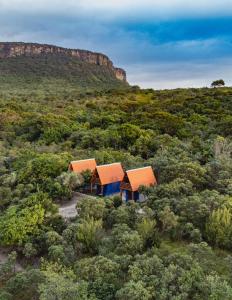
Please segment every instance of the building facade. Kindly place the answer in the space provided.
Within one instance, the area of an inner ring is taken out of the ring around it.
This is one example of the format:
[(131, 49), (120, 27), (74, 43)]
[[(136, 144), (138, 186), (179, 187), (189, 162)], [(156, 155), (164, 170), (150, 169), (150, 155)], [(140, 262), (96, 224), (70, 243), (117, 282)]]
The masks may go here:
[(112, 163), (114, 164), (109, 164), (105, 165), (97, 166), (93, 174), (91, 182), (91, 190), (96, 192), (97, 195), (105, 196), (109, 196), (115, 194), (120, 193), (120, 189), (121, 181), (123, 180), (124, 174), (125, 174), (123, 169), (121, 163)]

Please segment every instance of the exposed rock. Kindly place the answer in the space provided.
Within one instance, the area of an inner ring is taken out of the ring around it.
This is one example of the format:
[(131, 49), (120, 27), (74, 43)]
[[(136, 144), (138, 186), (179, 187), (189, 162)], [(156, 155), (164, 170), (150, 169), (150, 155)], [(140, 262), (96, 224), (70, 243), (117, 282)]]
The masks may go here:
[(124, 70), (120, 68), (114, 68), (115, 72), (116, 78), (122, 81), (126, 81), (126, 74), (125, 70)]
[(0, 42), (0, 59), (15, 57), (20, 56), (31, 56), (51, 54), (55, 54), (64, 55), (68, 56), (75, 57), (81, 60), (89, 63), (107, 67), (113, 70), (115, 74), (116, 78), (122, 81), (126, 81), (126, 72), (122, 69), (114, 67), (112, 62), (106, 55), (85, 50), (75, 49), (69, 49), (55, 46), (51, 45), (41, 44), (32, 43)]

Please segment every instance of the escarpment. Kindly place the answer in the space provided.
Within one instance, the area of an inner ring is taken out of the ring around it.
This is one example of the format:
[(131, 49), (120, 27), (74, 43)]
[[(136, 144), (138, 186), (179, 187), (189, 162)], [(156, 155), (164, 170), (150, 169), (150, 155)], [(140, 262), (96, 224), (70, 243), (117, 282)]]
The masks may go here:
[(10, 42), (0, 42), (0, 59), (4, 59), (17, 57), (22, 56), (27, 57), (47, 55), (60, 55), (67, 56), (79, 59), (81, 61), (96, 65), (103, 66), (108, 68), (112, 70), (118, 80), (126, 82), (126, 73), (123, 69), (114, 67), (112, 62), (105, 54), (92, 52), (87, 50), (74, 49), (70, 49), (51, 45), (32, 43)]

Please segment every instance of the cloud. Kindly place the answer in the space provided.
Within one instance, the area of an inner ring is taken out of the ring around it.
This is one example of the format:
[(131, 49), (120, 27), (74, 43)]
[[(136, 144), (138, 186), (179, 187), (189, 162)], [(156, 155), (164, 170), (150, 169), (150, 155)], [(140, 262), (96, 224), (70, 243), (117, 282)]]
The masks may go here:
[[(173, 0), (115, 0), (65, 0), (67, 1), (59, 0), (54, 0), (50, 1), (42, 0), (38, 1), (30, 0), (0, 0), (0, 9), (6, 11), (40, 12), (53, 13), (62, 13), (68, 15), (72, 15), (89, 14), (94, 15), (104, 13), (104, 18), (127, 16), (128, 17), (132, 16), (143, 17), (145, 13), (154, 16), (164, 18), (176, 16), (197, 15), (197, 16), (208, 15), (227, 16), (232, 14), (232, 4), (231, 0), (197, 0), (193, 1)], [(103, 16), (98, 15), (102, 18)]]
[(139, 1), (135, 0), (114, 1), (72, 0), (35, 1), (29, 0), (0, 0), (0, 41), (18, 41), (48, 43), (71, 48), (81, 48), (105, 53), (112, 59), (115, 64), (127, 70), (129, 81), (134, 84), (138, 84), (144, 87), (154, 87), (161, 88), (185, 86), (201, 86), (209, 83), (216, 78), (222, 77), (227, 81), (232, 78), (230, 69), (232, 58), (232, 16), (232, 1), (204, 1), (162, 0), (164, 1), (148, 0)]
[(204, 87), (209, 86), (216, 79), (224, 78), (227, 86), (232, 86), (232, 62), (230, 62), (223, 60), (214, 61), (206, 63), (193, 63), (189, 62), (178, 63), (174, 62), (165, 64), (166, 63), (159, 63), (146, 65), (142, 64), (132, 65), (128, 66), (129, 75), (128, 78), (131, 84), (137, 85), (138, 83), (141, 87), (145, 88), (164, 89), (198, 87)]

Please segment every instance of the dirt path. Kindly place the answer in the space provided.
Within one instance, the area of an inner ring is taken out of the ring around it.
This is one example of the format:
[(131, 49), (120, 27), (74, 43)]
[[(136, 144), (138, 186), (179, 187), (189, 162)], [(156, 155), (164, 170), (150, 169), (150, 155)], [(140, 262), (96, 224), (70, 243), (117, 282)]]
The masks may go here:
[(76, 203), (87, 198), (94, 198), (93, 196), (80, 193), (76, 192), (73, 196), (72, 200), (67, 202), (68, 203), (61, 204), (59, 209), (59, 213), (62, 217), (67, 219), (76, 217), (77, 216)]

